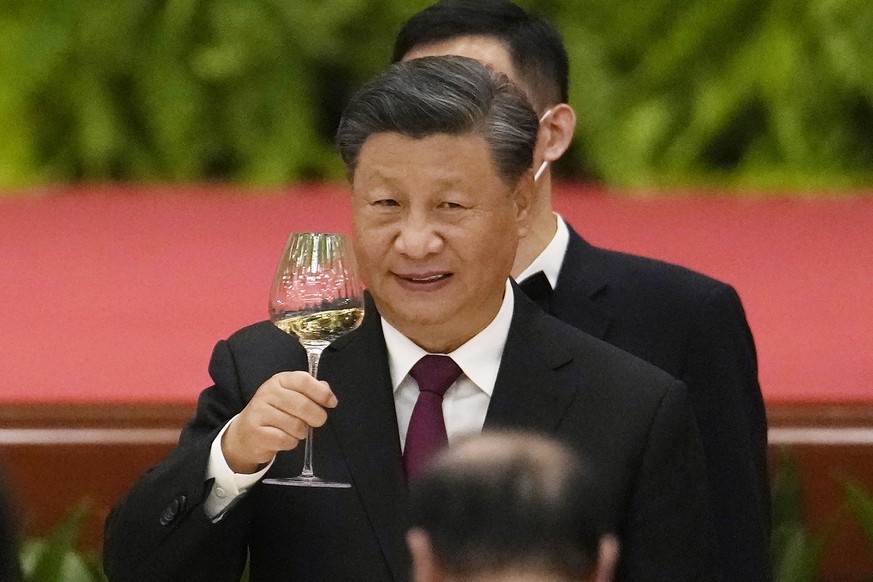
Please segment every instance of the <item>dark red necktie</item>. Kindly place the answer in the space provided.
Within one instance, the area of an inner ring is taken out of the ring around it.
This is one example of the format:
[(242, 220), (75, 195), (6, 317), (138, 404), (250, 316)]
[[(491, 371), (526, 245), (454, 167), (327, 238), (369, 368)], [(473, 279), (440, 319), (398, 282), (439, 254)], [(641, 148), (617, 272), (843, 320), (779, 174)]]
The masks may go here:
[(403, 458), (408, 480), (412, 480), (426, 463), (438, 450), (447, 445), (447, 435), (442, 410), (443, 395), (462, 373), (460, 368), (449, 356), (425, 355), (411, 369), (410, 374), (418, 384), (420, 392), (412, 413), (407, 433)]

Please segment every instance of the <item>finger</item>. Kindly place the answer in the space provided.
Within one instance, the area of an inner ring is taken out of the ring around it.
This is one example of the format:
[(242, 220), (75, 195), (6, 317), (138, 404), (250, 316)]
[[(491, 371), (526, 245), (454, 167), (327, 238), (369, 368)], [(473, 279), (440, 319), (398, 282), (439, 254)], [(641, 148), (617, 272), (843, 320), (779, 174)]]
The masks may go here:
[(242, 440), (238, 443), (241, 448), (235, 448), (231, 436), (226, 433), (227, 441), (223, 441), (223, 450), (235, 454), (237, 458), (246, 459), (260, 463), (270, 460), (277, 452), (295, 448), (301, 440), (305, 439), (308, 433), (308, 426), (300, 420), (281, 415), (281, 422), (275, 424), (260, 424), (250, 431), (244, 431), (239, 435)]
[(296, 447), (301, 441), (305, 440), (308, 433), (307, 428), (301, 422), (294, 426), (279, 427), (267, 426), (262, 427), (261, 436), (261, 443), (265, 450), (272, 454), (281, 451), (290, 450)]
[[(308, 427), (316, 428), (321, 426), (327, 421), (327, 414), (326, 410), (303, 394), (298, 392), (290, 391), (286, 391), (277, 395), (267, 403), (276, 411), (290, 420), (295, 419), (300, 421)], [(274, 421), (284, 428), (285, 420), (279, 418)]]
[(331, 390), (327, 382), (317, 380), (307, 373), (299, 371), (293, 372), (281, 372), (272, 377), (282, 388), (298, 392), (307, 396), (309, 399), (323, 407), (332, 408), (337, 405), (337, 401), (336, 397)]
[(273, 427), (298, 437), (302, 436), (310, 426), (314, 428), (321, 426), (326, 422), (328, 412), (299, 392), (278, 388), (272, 390), (265, 390), (257, 394), (244, 410), (240, 418), (241, 426), (245, 428), (249, 434), (259, 431), (261, 427)]
[(332, 391), (329, 385), (326, 381), (321, 380), (320, 383), (323, 384), (324, 388), (330, 392), (330, 396), (326, 404), (321, 405), (327, 408), (335, 408), (338, 403), (338, 399)]
[[(267, 425), (252, 424), (245, 413), (238, 418), (231, 422), (222, 439), (221, 446), (223, 454), (227, 463), (235, 473), (244, 473), (248, 474), (256, 472), (259, 466), (271, 460), (278, 451), (292, 449), (296, 447), (300, 439), (282, 429)], [(300, 424), (297, 420), (297, 430), (290, 428), (290, 432), (304, 434), (306, 430), (300, 430)]]

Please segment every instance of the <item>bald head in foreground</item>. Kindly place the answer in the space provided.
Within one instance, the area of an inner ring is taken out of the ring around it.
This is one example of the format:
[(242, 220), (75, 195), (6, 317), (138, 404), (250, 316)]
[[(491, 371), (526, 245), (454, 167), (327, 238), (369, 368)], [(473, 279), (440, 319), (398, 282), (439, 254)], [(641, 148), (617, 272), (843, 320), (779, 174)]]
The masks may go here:
[(410, 529), (406, 537), (413, 558), (414, 582), (465, 582), (493, 580), (520, 582), (578, 582), (583, 580), (605, 582), (611, 580), (619, 545), (614, 537), (604, 533), (601, 512), (596, 500), (598, 483), (593, 471), (569, 448), (547, 437), (525, 432), (490, 432), (464, 441), (439, 455), (411, 487)]

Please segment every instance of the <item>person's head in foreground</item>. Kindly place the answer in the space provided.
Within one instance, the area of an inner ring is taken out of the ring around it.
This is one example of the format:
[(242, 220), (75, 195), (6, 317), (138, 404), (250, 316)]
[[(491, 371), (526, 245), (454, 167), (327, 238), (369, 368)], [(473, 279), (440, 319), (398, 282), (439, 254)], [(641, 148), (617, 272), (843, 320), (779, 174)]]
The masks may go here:
[(504, 76), (472, 59), (451, 56), (426, 58), (392, 65), (354, 95), (344, 113), (337, 132), (337, 147), (347, 167), (351, 183), (355, 249), (362, 276), (382, 316), (399, 331), (429, 352), (451, 352), (486, 327), (500, 309), (520, 236), (526, 234), (533, 179), (533, 155), (539, 121), (522, 93)]
[(550, 438), (527, 433), (487, 432), (463, 441), (435, 458), (411, 486), (410, 501), (410, 529), (406, 537), (413, 558), (414, 582), (502, 581), (507, 582), (571, 582), (611, 580), (618, 551), (615, 539), (601, 531), (596, 480), (573, 451)]

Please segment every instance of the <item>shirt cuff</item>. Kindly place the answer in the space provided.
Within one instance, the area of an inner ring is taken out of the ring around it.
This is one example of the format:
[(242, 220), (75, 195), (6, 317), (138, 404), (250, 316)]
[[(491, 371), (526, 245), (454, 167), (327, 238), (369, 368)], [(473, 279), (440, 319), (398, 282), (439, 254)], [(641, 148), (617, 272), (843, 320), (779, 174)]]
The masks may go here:
[(219, 521), (236, 500), (242, 497), (246, 491), (259, 481), (272, 465), (274, 459), (256, 473), (248, 474), (242, 474), (234, 473), (227, 463), (221, 448), (221, 440), (229, 425), (236, 419), (238, 415), (230, 419), (216, 436), (212, 443), (205, 477), (206, 481), (213, 479), (212, 487), (203, 505), (206, 516), (214, 522)]

